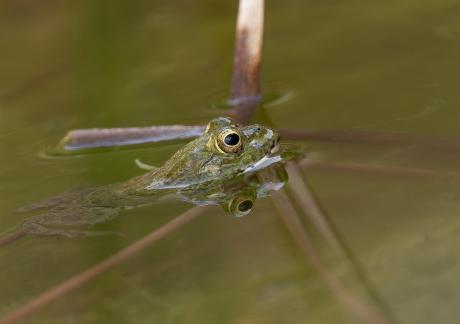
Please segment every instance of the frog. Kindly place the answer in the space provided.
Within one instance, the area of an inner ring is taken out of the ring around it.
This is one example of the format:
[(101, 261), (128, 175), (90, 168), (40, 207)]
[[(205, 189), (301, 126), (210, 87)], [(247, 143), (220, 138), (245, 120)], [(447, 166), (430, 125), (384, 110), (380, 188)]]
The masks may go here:
[(151, 204), (164, 195), (172, 195), (181, 200), (197, 205), (221, 205), (227, 212), (236, 216), (243, 216), (250, 212), (257, 197), (266, 196), (278, 186), (269, 185), (269, 189), (258, 181), (255, 174), (268, 167), (279, 164), (282, 160), (280, 153), (280, 137), (277, 131), (259, 124), (241, 125), (229, 117), (216, 117), (208, 123), (203, 134), (185, 145), (174, 154), (159, 168), (152, 167), (148, 172), (123, 182), (93, 188), (73, 190), (47, 200), (20, 208), (19, 211), (24, 212), (47, 210), (42, 213), (25, 219), (19, 226), (19, 230), (25, 234), (40, 236), (53, 236), (76, 237), (102, 235), (108, 233), (81, 229), (81, 227), (88, 227), (114, 219), (124, 210), (135, 208)]

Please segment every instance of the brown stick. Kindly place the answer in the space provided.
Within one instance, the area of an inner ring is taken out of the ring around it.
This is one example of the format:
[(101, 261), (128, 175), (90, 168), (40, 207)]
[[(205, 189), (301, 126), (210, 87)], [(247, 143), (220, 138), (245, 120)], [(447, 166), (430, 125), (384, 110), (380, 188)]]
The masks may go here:
[(194, 207), (178, 216), (161, 227), (157, 229), (115, 254), (85, 271), (78, 274), (51, 288), (18, 308), (15, 309), (0, 320), (0, 324), (9, 324), (14, 323), (25, 318), (32, 313), (36, 312), (57, 299), (80, 287), (89, 281), (109, 270), (118, 264), (125, 261), (129, 258), (173, 233), (199, 215), (206, 207)]
[(260, 71), (261, 53), (263, 42), (263, 32), (264, 0), (240, 0), (239, 5), (236, 33), (234, 64), (231, 91), (231, 99), (238, 102), (252, 97), (260, 95)]

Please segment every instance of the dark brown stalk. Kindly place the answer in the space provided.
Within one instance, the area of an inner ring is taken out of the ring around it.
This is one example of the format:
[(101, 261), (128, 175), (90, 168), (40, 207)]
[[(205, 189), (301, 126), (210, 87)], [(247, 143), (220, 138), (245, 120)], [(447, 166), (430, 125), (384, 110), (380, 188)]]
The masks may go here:
[(260, 69), (263, 39), (264, 5), (264, 0), (240, 0), (239, 5), (236, 33), (233, 73), (231, 87), (231, 104), (233, 108), (230, 112), (233, 117), (243, 123), (247, 123), (251, 118), (255, 111), (261, 99), (260, 88)]
[(101, 262), (78, 274), (53, 287), (12, 311), (0, 320), (0, 324), (9, 324), (14, 323), (25, 318), (29, 315), (38, 311), (52, 302), (74, 290), (79, 288), (89, 281), (102, 274), (133, 256), (139, 253), (148, 247), (153, 245), (162, 239), (170, 235), (199, 215), (207, 207), (194, 207), (178, 216), (161, 227), (157, 229), (115, 254)]

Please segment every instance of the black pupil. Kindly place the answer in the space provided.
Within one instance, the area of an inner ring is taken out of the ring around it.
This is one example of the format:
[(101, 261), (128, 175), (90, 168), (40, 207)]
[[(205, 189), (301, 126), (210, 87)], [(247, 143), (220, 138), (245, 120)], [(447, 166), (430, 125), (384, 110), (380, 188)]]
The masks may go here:
[(246, 200), (242, 202), (238, 205), (238, 210), (241, 212), (245, 212), (250, 210), (251, 209), (253, 205), (252, 201), (248, 200)]
[(225, 144), (232, 146), (237, 145), (239, 143), (240, 137), (235, 133), (231, 133), (233, 134), (228, 134), (224, 139)]

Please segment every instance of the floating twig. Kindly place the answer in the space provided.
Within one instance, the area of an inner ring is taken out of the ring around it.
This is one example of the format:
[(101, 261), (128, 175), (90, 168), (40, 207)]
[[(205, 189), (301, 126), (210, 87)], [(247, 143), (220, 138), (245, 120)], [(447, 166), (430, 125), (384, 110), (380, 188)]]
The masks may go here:
[(82, 129), (69, 131), (59, 145), (66, 150), (77, 150), (91, 148), (120, 146), (145, 143), (150, 143), (197, 137), (201, 135), (204, 131), (204, 126), (169, 125), (171, 126), (132, 127), (128, 128), (106, 128)]

